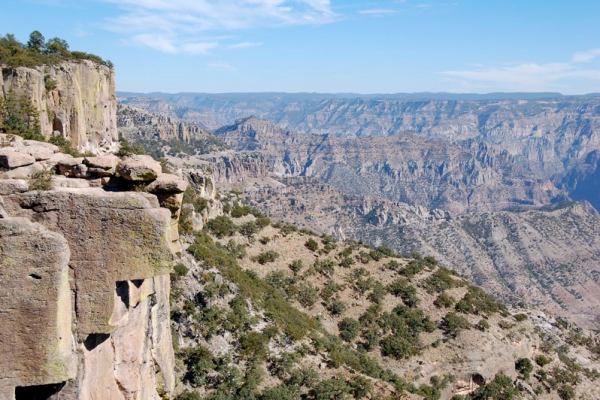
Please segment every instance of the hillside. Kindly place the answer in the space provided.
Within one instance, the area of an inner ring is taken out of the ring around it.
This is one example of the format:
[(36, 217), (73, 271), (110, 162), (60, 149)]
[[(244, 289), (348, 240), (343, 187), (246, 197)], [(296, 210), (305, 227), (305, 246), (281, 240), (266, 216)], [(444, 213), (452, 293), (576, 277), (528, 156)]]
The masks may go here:
[(510, 310), (430, 257), (399, 257), (385, 247), (374, 249), (352, 242), (339, 242), (326, 235), (319, 237), (286, 224), (272, 224), (258, 210), (239, 205), (236, 193), (215, 198), (196, 208), (202, 215), (221, 201), (225, 215), (204, 219), (203, 230), (187, 237), (187, 253), (180, 258), (173, 284), (175, 333), (181, 361), (178, 373), (187, 388), (181, 399), (253, 398), (257, 391), (259, 399), (400, 398), (454, 399), (595, 398), (598, 369), (595, 339), (542, 312), (520, 308)]

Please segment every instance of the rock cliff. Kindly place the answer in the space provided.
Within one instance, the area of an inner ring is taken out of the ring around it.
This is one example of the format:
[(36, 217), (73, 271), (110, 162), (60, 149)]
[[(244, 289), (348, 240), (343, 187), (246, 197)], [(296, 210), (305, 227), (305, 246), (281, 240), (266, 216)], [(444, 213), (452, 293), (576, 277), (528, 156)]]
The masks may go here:
[(95, 153), (113, 149), (118, 139), (116, 115), (117, 105), (115, 90), (114, 72), (109, 68), (87, 60), (68, 61), (52, 66), (45, 65), (33, 68), (23, 67), (12, 68), (2, 65), (2, 79), (0, 83), (0, 95), (5, 96), (13, 95), (27, 97), (39, 114), (41, 133), (46, 137), (55, 134), (59, 134), (70, 140), (78, 149)]
[(76, 158), (59, 152), (55, 145), (2, 135), (0, 189), (0, 278), (4, 284), (0, 289), (0, 314), (4, 315), (0, 329), (0, 352), (11, 357), (0, 357), (0, 399), (54, 398), (59, 399), (161, 399), (174, 391), (174, 358), (171, 339), (169, 302), (170, 290), (169, 274), (174, 253), (180, 250), (177, 229), (182, 194), (188, 184), (176, 176), (162, 173), (160, 164), (147, 156), (130, 156), (123, 159), (110, 155), (99, 157)]

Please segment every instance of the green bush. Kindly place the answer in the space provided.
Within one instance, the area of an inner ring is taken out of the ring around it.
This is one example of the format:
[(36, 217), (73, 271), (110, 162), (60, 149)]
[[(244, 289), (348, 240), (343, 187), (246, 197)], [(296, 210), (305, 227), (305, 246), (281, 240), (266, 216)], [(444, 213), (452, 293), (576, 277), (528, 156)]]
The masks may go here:
[(338, 298), (334, 298), (336, 299), (331, 300), (326, 304), (326, 308), (331, 314), (335, 316), (340, 315), (345, 311), (346, 307), (346, 306), (343, 301), (342, 301)]
[(120, 144), (119, 149), (115, 154), (120, 157), (125, 157), (133, 155), (142, 155), (147, 153), (145, 149), (142, 144), (134, 143), (130, 143), (126, 138), (120, 138), (119, 143)]
[(186, 390), (176, 397), (175, 400), (200, 400), (203, 398), (196, 392), (188, 391)]
[(321, 261), (317, 260), (316, 260), (313, 266), (315, 271), (326, 277), (331, 277), (333, 274), (335, 270), (335, 264), (332, 260), (326, 259)]
[(515, 367), (516, 371), (520, 374), (522, 378), (526, 380), (529, 379), (530, 375), (533, 370), (533, 365), (529, 358), (519, 358), (515, 363)]
[[(25, 139), (44, 141), (45, 139), (41, 133), (39, 121), (39, 116), (35, 108), (29, 99), (24, 96), (16, 96), (10, 90), (4, 97), (0, 97), (0, 130), (8, 134), (21, 136)], [(1, 56), (0, 60), (3, 60)]]
[(81, 152), (73, 146), (71, 142), (61, 135), (54, 135), (49, 138), (49, 142), (59, 147), (61, 152), (71, 155), (74, 157), (80, 157), (82, 156)]
[(297, 300), (303, 307), (310, 308), (315, 304), (318, 298), (318, 290), (310, 285), (306, 284), (299, 287), (297, 293)]
[(257, 262), (262, 265), (273, 262), (279, 257), (279, 253), (276, 253), (278, 252), (272, 250), (268, 250), (268, 251), (261, 252), (260, 254), (251, 258), (252, 261)]
[(534, 360), (538, 366), (543, 367), (552, 362), (552, 359), (542, 354), (540, 354), (534, 358)]
[(347, 317), (343, 319), (338, 323), (338, 327), (340, 334), (340, 336), (344, 341), (349, 342), (353, 340), (358, 335), (359, 331), (360, 325), (358, 321), (352, 318)]
[(487, 320), (483, 319), (481, 319), (474, 327), (479, 330), (483, 332), (488, 330), (490, 327), (490, 326)]
[(575, 391), (572, 386), (568, 385), (569, 384), (565, 384), (561, 386), (560, 386), (557, 391), (559, 396), (562, 400), (573, 400), (577, 397)]
[(407, 279), (403, 278), (399, 278), (393, 282), (388, 286), (388, 291), (392, 294), (396, 296), (401, 298), (405, 305), (409, 307), (416, 307), (419, 301), (417, 295), (416, 288), (409, 283)]
[(455, 302), (456, 300), (451, 296), (444, 293), (439, 294), (433, 303), (436, 307), (441, 308), (448, 308), (452, 306)]
[(174, 275), (178, 277), (182, 277), (186, 275), (188, 272), (188, 268), (183, 264), (179, 263), (175, 265), (173, 269), (174, 271)]
[(236, 228), (232, 220), (228, 217), (223, 215), (210, 220), (207, 222), (206, 226), (209, 231), (219, 238), (234, 235)]
[(341, 378), (332, 378), (330, 379), (322, 380), (315, 386), (311, 392), (311, 398), (315, 400), (345, 400), (350, 393), (350, 388), (346, 382)]
[(288, 266), (291, 271), (292, 271), (294, 275), (296, 275), (304, 268), (302, 260), (298, 259), (293, 261), (288, 265)]
[(506, 310), (504, 306), (499, 303), (489, 295), (481, 289), (470, 285), (467, 292), (461, 300), (455, 306), (456, 310), (463, 313), (467, 313), (479, 315), (480, 314), (491, 314)]
[(191, 385), (196, 387), (206, 384), (208, 374), (215, 369), (216, 365), (212, 355), (210, 351), (199, 344), (198, 346), (186, 350), (184, 354), (184, 363), (186, 367), (186, 373), (184, 379)]
[(520, 314), (513, 315), (513, 317), (517, 322), (521, 322), (527, 320), (527, 315), (525, 314), (520, 313)]
[(471, 396), (473, 400), (514, 400), (519, 398), (519, 394), (518, 390), (514, 385), (511, 378), (501, 372), (496, 374), (493, 380), (487, 384), (477, 389)]
[(444, 268), (439, 268), (423, 282), (423, 287), (430, 293), (441, 293), (445, 290), (455, 287), (459, 285), (459, 281), (455, 280), (452, 276), (451, 272)]
[(318, 244), (314, 239), (310, 238), (305, 243), (305, 247), (314, 252), (318, 250), (319, 245)]
[(34, 172), (29, 180), (29, 190), (47, 191), (52, 189), (53, 184), (52, 179), (53, 173), (49, 170), (44, 170), (40, 171)]
[(466, 329), (470, 329), (471, 325), (465, 318), (453, 312), (450, 312), (444, 317), (440, 323), (440, 328), (444, 333), (446, 335), (450, 337), (455, 338), (462, 330)]
[(193, 187), (190, 184), (184, 192), (182, 202), (184, 204), (192, 204), (196, 212), (201, 212), (208, 207), (208, 200), (197, 195), (197, 194)]
[(280, 385), (267, 389), (258, 396), (258, 400), (301, 400), (301, 392), (299, 387), (295, 385), (280, 384)]
[(269, 340), (267, 336), (261, 333), (252, 331), (244, 334), (240, 337), (240, 352), (246, 359), (251, 360), (262, 360), (266, 358), (268, 349), (267, 347)]

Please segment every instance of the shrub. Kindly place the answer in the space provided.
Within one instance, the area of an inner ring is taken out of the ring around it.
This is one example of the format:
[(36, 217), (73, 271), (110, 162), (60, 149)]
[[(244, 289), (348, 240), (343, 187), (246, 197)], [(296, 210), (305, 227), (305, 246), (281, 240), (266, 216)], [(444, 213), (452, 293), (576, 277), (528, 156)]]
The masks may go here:
[(71, 155), (74, 157), (78, 157), (82, 156), (78, 149), (72, 146), (72, 142), (61, 135), (54, 135), (50, 137), (49, 142), (59, 147), (61, 152)]
[(254, 221), (249, 221), (239, 226), (240, 227), (238, 229), (239, 233), (246, 237), (250, 239), (251, 238), (259, 231), (259, 229), (257, 225)]
[(262, 360), (266, 358), (267, 354), (268, 337), (261, 333), (252, 331), (244, 334), (240, 337), (240, 346), (241, 354), (250, 360), (255, 360), (259, 359)]
[(463, 317), (453, 312), (450, 312), (444, 317), (440, 323), (440, 328), (444, 333), (446, 335), (455, 339), (461, 330), (468, 329), (471, 327), (470, 323)]
[(576, 394), (575, 391), (572, 386), (568, 385), (569, 384), (565, 384), (561, 386), (560, 386), (557, 391), (559, 396), (562, 400), (572, 400), (576, 398)]
[(423, 286), (430, 294), (435, 292), (440, 293), (447, 289), (449, 289), (457, 286), (458, 282), (453, 278), (449, 270), (443, 268), (439, 268), (424, 281)]
[(372, 302), (378, 304), (380, 304), (383, 300), (387, 291), (386, 289), (381, 282), (377, 281), (372, 285), (371, 290), (370, 294), (369, 292), (368, 299)]
[(293, 261), (288, 265), (288, 266), (291, 271), (292, 271), (294, 275), (298, 274), (302, 269), (303, 268), (303, 264), (302, 260), (298, 259)]
[(539, 366), (543, 368), (546, 365), (552, 362), (552, 359), (542, 354), (540, 354), (534, 358), (534, 360)]
[(29, 189), (32, 190), (46, 191), (52, 189), (52, 172), (49, 170), (44, 170), (33, 173), (29, 181)]
[(415, 287), (411, 285), (405, 278), (400, 278), (392, 282), (388, 287), (388, 291), (392, 294), (401, 298), (405, 305), (409, 307), (414, 307), (418, 304), (419, 300), (416, 291)]
[[(39, 121), (39, 116), (35, 108), (29, 99), (24, 96), (15, 96), (10, 90), (4, 97), (0, 97), (0, 130), (10, 135), (18, 135), (25, 139), (29, 139), (41, 141), (45, 140), (41, 133)], [(4, 60), (1, 56), (0, 51), (0, 59)]]
[(315, 400), (343, 400), (348, 396), (350, 392), (350, 388), (342, 378), (332, 378), (330, 379), (322, 380), (315, 386), (311, 392), (311, 397)]
[(142, 144), (134, 143), (130, 143), (126, 138), (119, 138), (119, 145), (120, 143), (119, 149), (115, 154), (120, 157), (125, 157), (133, 155), (142, 155), (147, 153), (145, 149)]
[(523, 379), (527, 380), (533, 370), (533, 365), (531, 361), (527, 358), (519, 358), (515, 363), (515, 368), (517, 372), (521, 375)]
[(455, 302), (455, 299), (451, 296), (444, 293), (439, 294), (433, 303), (436, 307), (441, 308), (448, 308), (452, 306)]
[(214, 360), (210, 351), (201, 345), (196, 346), (196, 347), (186, 350), (184, 357), (184, 363), (186, 367), (186, 373), (184, 379), (193, 386), (200, 386), (206, 384), (207, 374), (216, 367)]
[(456, 310), (463, 313), (480, 314), (492, 314), (501, 311), (505, 311), (505, 307), (503, 306), (481, 289), (473, 286), (471, 286), (461, 300), (455, 306)]
[(381, 352), (383, 356), (391, 357), (397, 359), (408, 358), (419, 353), (420, 343), (418, 338), (410, 335), (392, 334), (382, 339), (380, 343)]
[(297, 300), (303, 307), (310, 308), (315, 304), (318, 298), (318, 290), (312, 286), (308, 285), (301, 285), (297, 292)]
[(528, 315), (520, 313), (513, 316), (513, 317), (517, 322), (521, 322), (526, 320)]
[(344, 303), (338, 298), (335, 298), (335, 299), (327, 303), (326, 307), (329, 312), (333, 315), (335, 316), (340, 315), (345, 311), (346, 307)]
[(327, 259), (321, 261), (317, 260), (315, 261), (314, 266), (315, 271), (326, 277), (331, 277), (333, 274), (335, 270), (335, 263), (331, 260)]
[(184, 204), (192, 204), (196, 212), (201, 212), (208, 207), (208, 200), (198, 195), (190, 184), (184, 192), (182, 202)]
[(340, 336), (344, 341), (349, 342), (353, 340), (357, 336), (359, 331), (360, 325), (358, 321), (352, 318), (347, 317), (343, 319), (338, 323), (338, 327), (340, 334)]
[(262, 265), (263, 265), (267, 263), (273, 262), (279, 257), (279, 253), (276, 252), (272, 250), (268, 250), (268, 251), (261, 252), (259, 255), (252, 257), (252, 261), (257, 262)]
[(280, 384), (280, 385), (267, 389), (261, 393), (258, 397), (259, 400), (299, 400), (301, 397), (300, 387), (293, 385)]
[(175, 400), (200, 400), (203, 398), (196, 392), (188, 391), (186, 390), (176, 397)]
[(481, 319), (475, 326), (475, 328), (483, 332), (488, 330), (490, 326), (487, 320), (483, 319)]
[(57, 81), (53, 79), (48, 75), (45, 75), (44, 80), (45, 89), (48, 91), (52, 91), (52, 90), (56, 89), (57, 85)]
[(174, 266), (174, 275), (177, 277), (181, 277), (185, 276), (188, 272), (188, 268), (183, 264), (179, 263)]
[(419, 259), (420, 260), (411, 260), (404, 268), (399, 271), (400, 274), (410, 278), (422, 271), (424, 268), (424, 263), (423, 261)]
[(487, 399), (510, 400), (517, 399), (519, 394), (518, 390), (514, 385), (511, 378), (501, 372), (496, 374), (493, 380), (484, 386), (477, 389), (471, 396), (473, 400), (489, 400)]
[(319, 245), (318, 244), (314, 239), (310, 238), (305, 243), (305, 247), (314, 252), (318, 250)]
[(229, 217), (225, 216), (219, 216), (215, 218), (208, 221), (206, 225), (207, 229), (217, 236), (218, 238), (222, 238), (226, 236), (230, 236), (234, 234), (236, 229), (234, 223)]
[(370, 395), (373, 389), (373, 385), (372, 385), (371, 381), (364, 377), (359, 375), (354, 375), (348, 383), (350, 387), (350, 393), (354, 399), (361, 399), (366, 397)]

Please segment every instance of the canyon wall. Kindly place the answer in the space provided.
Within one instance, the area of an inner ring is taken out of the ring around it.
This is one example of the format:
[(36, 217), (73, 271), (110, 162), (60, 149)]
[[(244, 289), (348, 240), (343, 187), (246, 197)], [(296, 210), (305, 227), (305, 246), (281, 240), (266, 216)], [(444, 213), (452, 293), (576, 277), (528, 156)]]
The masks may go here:
[(1, 66), (2, 76), (0, 83), (0, 96), (26, 96), (39, 114), (41, 133), (46, 137), (55, 134), (60, 134), (67, 138), (80, 150), (96, 153), (115, 149), (118, 138), (116, 119), (117, 102), (115, 92), (114, 72), (108, 67), (87, 60), (64, 62), (53, 66), (44, 65), (33, 68)]

